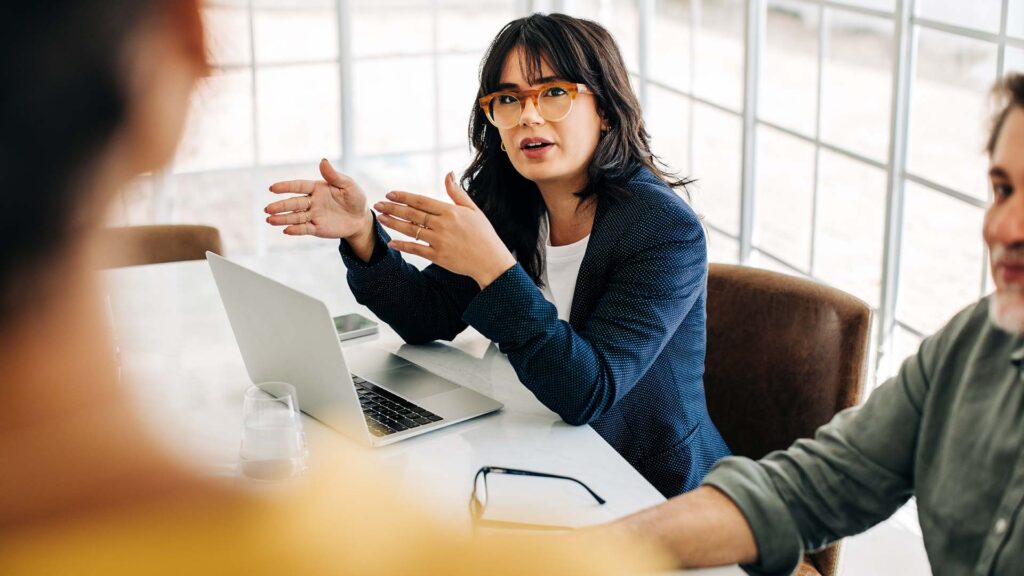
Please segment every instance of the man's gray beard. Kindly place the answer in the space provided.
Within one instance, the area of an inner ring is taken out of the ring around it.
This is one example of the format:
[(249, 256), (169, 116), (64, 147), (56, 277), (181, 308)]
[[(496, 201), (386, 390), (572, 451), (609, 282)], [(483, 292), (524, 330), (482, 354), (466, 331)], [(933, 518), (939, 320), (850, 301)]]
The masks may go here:
[(990, 321), (1000, 329), (1012, 334), (1019, 334), (1024, 333), (1024, 293), (1016, 291), (1002, 292), (997, 290), (990, 299), (988, 311)]

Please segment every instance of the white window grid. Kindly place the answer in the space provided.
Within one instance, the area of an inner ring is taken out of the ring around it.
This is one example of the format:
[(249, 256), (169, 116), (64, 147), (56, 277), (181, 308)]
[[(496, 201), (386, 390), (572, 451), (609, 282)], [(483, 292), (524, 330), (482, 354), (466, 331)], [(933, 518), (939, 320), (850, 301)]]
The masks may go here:
[[(353, 52), (351, 28), (356, 1), (352, 0), (323, 0), (319, 2), (269, 2), (257, 0), (206, 0), (202, 7), (245, 11), (249, 37), (247, 61), (218, 63), (213, 73), (220, 74), (243, 71), (249, 74), (252, 163), (213, 169), (176, 169), (172, 164), (149, 178), (153, 187), (152, 216), (155, 221), (169, 221), (171, 217), (176, 175), (250, 173), (259, 181), (261, 171), (293, 166), (296, 162), (267, 162), (262, 158), (259, 116), (260, 104), (257, 77), (263, 71), (319, 65), (337, 65), (340, 94), (340, 145), (339, 168), (345, 171), (357, 170), (361, 162), (430, 154), (434, 159), (433, 181), (441, 181), (446, 170), (442, 162), (446, 153), (468, 150), (468, 144), (443, 144), (440, 129), (435, 129), (433, 145), (429, 147), (398, 149), (377, 153), (359, 154), (354, 131), (354, 92), (353, 64), (366, 61), (407, 59), (429, 57), (432, 67), (434, 99), (434, 126), (440, 127), (441, 106), (440, 87), (442, 81), (439, 64), (442, 57), (480, 55), (480, 49), (440, 49), (439, 44), (439, 16), (448, 3), (443, 0), (419, 1), (392, 1), (381, 7), (387, 10), (409, 9), (430, 12), (432, 47), (426, 51), (398, 51), (355, 56)], [(256, 12), (280, 12), (294, 13), (305, 11), (323, 12), (332, 8), (335, 16), (338, 35), (337, 56), (332, 58), (301, 58), (281, 61), (261, 62), (257, 56)], [(258, 232), (267, 225), (260, 218), (253, 221), (256, 254), (265, 254), (268, 250), (265, 234)], [(503, 7), (513, 4), (507, 0), (479, 0), (474, 6), (494, 5)], [(517, 13), (527, 13), (528, 3), (516, 0)], [(377, 6), (362, 4), (359, 9), (372, 10)], [(252, 211), (256, 211), (258, 202), (253, 200)]]
[[(742, 120), (740, 208), (738, 235), (708, 222), (709, 229), (738, 243), (737, 262), (749, 264), (754, 251), (787, 270), (822, 281), (814, 275), (814, 245), (817, 228), (820, 156), (824, 150), (884, 171), (887, 175), (882, 282), (873, 328), (873, 363), (879, 375), (891, 373), (894, 332), (899, 328), (919, 338), (926, 335), (896, 317), (904, 218), (905, 186), (909, 182), (983, 210), (988, 202), (913, 172), (907, 168), (907, 147), (913, 74), (916, 61), (917, 36), (921, 30), (932, 30), (989, 43), (997, 47), (997, 78), (1006, 74), (1006, 47), (1024, 49), (1024, 40), (1006, 34), (1010, 0), (1002, 0), (998, 33), (987, 32), (916, 16), (917, 0), (895, 0), (892, 12), (829, 0), (792, 0), (818, 10), (817, 107), (814, 135), (808, 135), (759, 117), (758, 106), (768, 0), (746, 0), (744, 7), (744, 70), (742, 110), (697, 94), (694, 65), (689, 66), (689, 90), (683, 90), (651, 78), (650, 70), (655, 0), (636, 0), (638, 35), (637, 69), (631, 70), (642, 105), (646, 108), (650, 86), (687, 98), (691, 125), (696, 103)], [(826, 37), (826, 9), (887, 20), (894, 25), (893, 62), (888, 152), (884, 162), (821, 139), (821, 97)], [(364, 60), (430, 56), (433, 64), (435, 126), (440, 126), (440, 57), (479, 54), (479, 50), (440, 50), (438, 42), (438, 20), (443, 0), (429, 2), (433, 43), (430, 52), (400, 52), (354, 57), (351, 44), (352, 0), (333, 0), (338, 32), (337, 57), (276, 62), (257, 62), (254, 10), (304, 10), (303, 6), (256, 5), (259, 0), (207, 1), (205, 6), (246, 9), (249, 29), (249, 62), (219, 66), (222, 71), (246, 70), (251, 74), (252, 165), (201, 172), (259, 171), (276, 167), (260, 159), (259, 106), (256, 77), (262, 70), (322, 64), (337, 65), (340, 94), (340, 161), (343, 168), (351, 171), (360, 161), (400, 156), (431, 154), (435, 159), (435, 180), (440, 180), (443, 153), (466, 149), (464, 145), (443, 145), (439, 128), (435, 130), (434, 146), (424, 149), (395, 150), (382, 154), (358, 155), (353, 128), (353, 63)], [(754, 244), (756, 133), (759, 126), (768, 127), (814, 147), (814, 173), (810, 261), (803, 267)], [(524, 15), (539, 11), (575, 13), (577, 4), (574, 0), (515, 0), (516, 14)], [(156, 218), (166, 217), (172, 183), (170, 168), (154, 178)], [(696, 30), (700, 27), (703, 0), (691, 0), (689, 62), (701, 57), (695, 53)], [(598, 0), (598, 19), (606, 21), (612, 11), (612, 0)], [(978, 263), (979, 296), (984, 293), (988, 271), (984, 260)], [(694, 132), (690, 129), (688, 152), (693, 166)], [(267, 250), (263, 242), (257, 239), (257, 254)], [(423, 10), (425, 4), (415, 1), (409, 7)], [(491, 0), (492, 4), (505, 6), (509, 3)], [(323, 11), (323, 5), (309, 8)], [(261, 220), (253, 226), (265, 226)]]
[[(707, 222), (707, 226), (715, 232), (738, 242), (737, 262), (749, 265), (755, 251), (784, 269), (824, 282), (815, 275), (814, 262), (821, 150), (827, 151), (884, 171), (887, 177), (884, 251), (881, 290), (878, 307), (873, 309), (873, 376), (883, 377), (891, 374), (900, 358), (895, 358), (893, 342), (897, 327), (920, 339), (927, 335), (897, 318), (896, 307), (898, 293), (904, 219), (905, 186), (909, 182), (954, 199), (966, 205), (984, 210), (988, 202), (908, 170), (907, 146), (913, 73), (917, 60), (918, 33), (922, 30), (932, 30), (988, 43), (997, 46), (997, 78), (1006, 74), (1006, 48), (1024, 48), (1024, 40), (1007, 34), (1009, 0), (1002, 0), (998, 33), (987, 32), (916, 16), (917, 0), (894, 0), (894, 11), (889, 11), (829, 0), (793, 0), (817, 9), (818, 27), (816, 116), (814, 135), (808, 135), (759, 117), (758, 106), (768, 0), (746, 0), (744, 30), (745, 53), (742, 109), (738, 110), (698, 94), (695, 89), (695, 37), (701, 22), (702, 0), (690, 0), (689, 90), (683, 90), (651, 78), (649, 74), (652, 36), (649, 32), (655, 17), (655, 0), (637, 0), (638, 22), (638, 91), (642, 106), (647, 107), (649, 86), (687, 98), (692, 128), (694, 103), (742, 119), (742, 163), (739, 235)], [(826, 9), (886, 20), (894, 24), (893, 68), (888, 151), (885, 162), (877, 160), (842, 146), (821, 139), (821, 111), (824, 59), (827, 43)], [(814, 147), (814, 172), (810, 260), (805, 266), (791, 262), (754, 243), (755, 201), (756, 131), (759, 126), (768, 127)], [(987, 252), (979, 234), (983, 257), (978, 264), (978, 296), (985, 294), (988, 273)], [(689, 166), (693, 166), (694, 132), (691, 128), (688, 137)], [(574, 1), (552, 2), (554, 9), (573, 10)]]

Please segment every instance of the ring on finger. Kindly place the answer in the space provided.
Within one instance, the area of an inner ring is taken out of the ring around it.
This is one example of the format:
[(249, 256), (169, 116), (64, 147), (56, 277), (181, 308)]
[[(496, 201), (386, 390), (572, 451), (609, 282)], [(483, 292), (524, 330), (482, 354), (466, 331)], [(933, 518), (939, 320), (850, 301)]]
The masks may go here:
[(420, 240), (420, 236), (424, 229), (423, 227), (418, 227), (415, 235), (414, 238), (415, 242)]
[(424, 217), (423, 223), (420, 225), (424, 228), (428, 228), (428, 221), (430, 214), (426, 214)]

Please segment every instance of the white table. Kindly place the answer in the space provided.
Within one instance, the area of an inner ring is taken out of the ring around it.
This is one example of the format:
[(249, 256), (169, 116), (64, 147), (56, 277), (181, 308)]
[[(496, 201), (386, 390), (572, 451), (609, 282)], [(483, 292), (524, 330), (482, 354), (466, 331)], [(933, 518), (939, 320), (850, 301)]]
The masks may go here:
[[(608, 501), (595, 515), (595, 520), (610, 520), (662, 502), (664, 498), (589, 426), (575, 427), (565, 424), (521, 385), (505, 356), (494, 345), (470, 328), (452, 343), (406, 346), (388, 326), (382, 324), (380, 334), (344, 343), (347, 353), (357, 353), (359, 346), (373, 346), (392, 351), (454, 381), (495, 398), (506, 405), (502, 411), (372, 451), (375, 458), (420, 501), (434, 513), (453, 522), (468, 522), (467, 504), (475, 471), (482, 465), (516, 467), (569, 475), (583, 480)], [(107, 273), (107, 283), (125, 378), (152, 428), (184, 457), (213, 474), (235, 475), (240, 441), (242, 394), (250, 382), (206, 262), (200, 261), (119, 269)], [(355, 311), (373, 317), (369, 310), (356, 304), (344, 278), (345, 269), (335, 249), (277, 254), (261, 258), (240, 258), (238, 262), (323, 300), (334, 315)], [(332, 455), (333, 449), (352, 442), (312, 418), (304, 417), (312, 465)], [(699, 572), (720, 575), (740, 574), (736, 567)]]

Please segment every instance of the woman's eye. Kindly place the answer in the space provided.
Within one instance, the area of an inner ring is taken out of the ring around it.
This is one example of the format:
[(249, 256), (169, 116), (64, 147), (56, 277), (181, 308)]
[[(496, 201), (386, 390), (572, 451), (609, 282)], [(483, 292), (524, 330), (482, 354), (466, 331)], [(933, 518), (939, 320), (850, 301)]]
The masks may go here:
[(1008, 184), (1002, 183), (993, 184), (994, 196), (998, 199), (1009, 197), (1013, 192), (1013, 188)]
[(544, 92), (543, 96), (556, 97), (566, 95), (567, 91), (563, 88), (559, 87), (551, 87)]
[(515, 104), (518, 102), (517, 98), (511, 95), (503, 94), (497, 97), (498, 103), (502, 105), (508, 105)]

